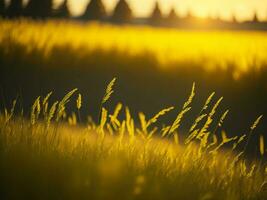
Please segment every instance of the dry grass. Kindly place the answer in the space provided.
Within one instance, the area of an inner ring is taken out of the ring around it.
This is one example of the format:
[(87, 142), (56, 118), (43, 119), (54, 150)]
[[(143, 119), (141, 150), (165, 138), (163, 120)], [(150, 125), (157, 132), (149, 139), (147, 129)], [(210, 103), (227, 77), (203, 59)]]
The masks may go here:
[(76, 52), (78, 58), (96, 51), (100, 51), (104, 54), (110, 52), (115, 52), (123, 58), (126, 55), (130, 56), (143, 55), (153, 55), (159, 65), (163, 69), (167, 69), (174, 66), (174, 62), (176, 67), (184, 63), (191, 63), (193, 66), (201, 63), (206, 70), (210, 70), (218, 67), (226, 70), (231, 65), (237, 67), (233, 72), (234, 77), (237, 78), (244, 72), (248, 71), (252, 66), (256, 69), (267, 64), (266, 50), (267, 46), (266, 32), (241, 32), (225, 31), (221, 32), (213, 31), (190, 31), (160, 28), (158, 29), (146, 27), (116, 26), (95, 23), (83, 24), (72, 22), (59, 21), (37, 22), (26, 20), (9, 21), (3, 20), (0, 23), (1, 32), (0, 35), (0, 46), (5, 49), (4, 53), (8, 55), (14, 53), (12, 47), (18, 46), (24, 49), (24, 56), (41, 51), (43, 58), (49, 58), (55, 48), (67, 47)]
[[(213, 101), (214, 93), (209, 97), (185, 139), (180, 138), (179, 125), (194, 99), (195, 89), (194, 85), (188, 99), (180, 112), (172, 107), (161, 111), (150, 119), (146, 119), (144, 114), (140, 112), (140, 122), (134, 121), (131, 115), (129, 108), (125, 107), (125, 114), (121, 113), (123, 106), (119, 103), (114, 112), (110, 112), (101, 105), (101, 119), (98, 125), (89, 120), (85, 126), (72, 123), (68, 125), (78, 113), (82, 106), (82, 96), (77, 93), (77, 89), (71, 91), (60, 100), (53, 103), (48, 100), (52, 94), (43, 97), (38, 97), (32, 107), (30, 120), (18, 116), (14, 118), (15, 102), (11, 109), (6, 109), (2, 114), (0, 120), (0, 155), (1, 199), (158, 199), (196, 199), (203, 200), (211, 199), (238, 200), (267, 198), (265, 188), (267, 179), (266, 164), (262, 162), (245, 160), (243, 151), (235, 152), (236, 146), (245, 146), (261, 118), (252, 123), (250, 137), (245, 136), (228, 138), (225, 132), (220, 129), (226, 114), (217, 122), (214, 118), (221, 100)], [(177, 118), (168, 126), (155, 126), (155, 122), (159, 122), (162, 116), (170, 112), (177, 112)], [(66, 110), (67, 103), (77, 95), (76, 106), (73, 113), (69, 114)], [(217, 129), (213, 132), (210, 127), (213, 123), (218, 123)], [(106, 92), (110, 97), (114, 81)], [(221, 149), (226, 145), (233, 148), (226, 150)], [(264, 153), (262, 141), (259, 150)]]

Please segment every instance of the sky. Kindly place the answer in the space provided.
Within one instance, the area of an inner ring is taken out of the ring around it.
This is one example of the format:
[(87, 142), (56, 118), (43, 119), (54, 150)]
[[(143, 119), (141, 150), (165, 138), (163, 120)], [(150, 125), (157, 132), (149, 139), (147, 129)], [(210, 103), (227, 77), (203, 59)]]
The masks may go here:
[[(219, 17), (223, 19), (232, 19), (233, 13), (239, 21), (246, 20), (251, 18), (256, 11), (260, 19), (267, 19), (267, 0), (158, 0), (164, 14), (168, 13), (171, 7), (175, 7), (178, 14), (182, 16), (186, 14), (189, 10), (195, 15), (199, 17), (205, 17), (209, 16), (214, 17)], [(142, 17), (148, 16), (153, 8), (156, 0), (127, 0), (129, 4), (132, 9), (135, 16)], [(81, 14), (84, 10), (86, 5), (88, 4), (89, 0), (69, 0), (70, 7), (73, 15), (77, 15)], [(107, 10), (111, 12), (118, 0), (102, 0), (105, 5)], [(55, 0), (57, 4), (63, 1), (61, 0)]]

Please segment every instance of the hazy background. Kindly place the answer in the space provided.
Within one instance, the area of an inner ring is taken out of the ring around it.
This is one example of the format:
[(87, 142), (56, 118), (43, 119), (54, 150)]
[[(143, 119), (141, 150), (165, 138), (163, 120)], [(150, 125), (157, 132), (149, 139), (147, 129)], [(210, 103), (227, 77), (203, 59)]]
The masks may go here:
[[(175, 7), (177, 11), (181, 16), (186, 15), (189, 10), (194, 14), (199, 17), (206, 17), (210, 16), (215, 17), (221, 17), (222, 19), (231, 20), (234, 13), (238, 20), (247, 20), (251, 18), (256, 11), (260, 19), (263, 19), (267, 17), (267, 0), (223, 0), (225, 1), (217, 0), (158, 0), (159, 3), (164, 14), (168, 13), (172, 7)], [(129, 5), (133, 10), (134, 15), (138, 17), (147, 17), (151, 12), (155, 4), (156, 0), (128, 0)], [(70, 7), (73, 14), (77, 15), (81, 14), (84, 10), (89, 0), (70, 0)], [(104, 5), (105, 4), (108, 11), (112, 12), (113, 9), (118, 0), (103, 0)], [(60, 4), (63, 0), (56, 0), (56, 3)]]
[[(84, 13), (89, 15), (98, 9), (94, 18), (73, 18), (69, 15), (68, 6), (74, 15), (80, 16), (89, 1), (70, 1), (61, 8), (67, 15), (59, 17), (53, 16), (53, 11), (50, 0), (48, 6), (43, 15), (38, 15), (44, 10), (38, 3), (31, 9), (32, 15), (24, 11), (21, 4), (7, 9), (10, 14), (4, 15), (0, 20), (0, 95), (2, 108), (10, 107), (12, 100), (18, 97), (19, 107), (23, 109), (25, 116), (29, 116), (29, 110), (36, 97), (45, 95), (51, 91), (55, 92), (51, 100), (57, 100), (73, 88), (78, 88), (83, 95), (82, 122), (86, 122), (88, 114), (92, 115), (93, 119), (97, 121), (99, 106), (106, 86), (112, 78), (117, 77), (115, 92), (110, 102), (105, 106), (111, 112), (117, 103), (121, 102), (131, 108), (134, 118), (138, 121), (138, 112), (143, 111), (149, 118), (165, 107), (175, 106), (176, 110), (162, 120), (161, 125), (174, 119), (189, 95), (193, 82), (196, 82), (197, 99), (193, 102), (193, 110), (184, 120), (181, 130), (186, 133), (208, 96), (215, 90), (216, 96), (213, 103), (223, 95), (225, 99), (222, 106), (217, 110), (216, 123), (225, 109), (230, 109), (230, 114), (223, 128), (231, 135), (241, 135), (247, 132), (255, 119), (262, 114), (267, 115), (267, 54), (267, 45), (266, 32), (258, 30), (266, 30), (267, 25), (266, 21), (260, 22), (257, 18), (257, 14), (262, 21), (267, 19), (267, 1), (171, 1), (160, 1), (159, 6), (146, 22), (140, 22), (135, 17), (150, 16), (155, 5), (155, 1), (127, 1), (131, 9), (122, 1), (121, 6), (115, 13), (120, 17), (117, 24), (113, 14), (109, 19), (102, 13), (104, 5), (111, 13), (117, 1), (103, 1), (103, 6), (98, 2)], [(193, 29), (187, 27), (199, 19), (193, 17), (183, 18), (165, 18), (161, 16), (160, 9), (166, 14), (172, 6), (176, 6), (178, 14), (186, 14), (189, 8), (194, 16), (220, 16), (224, 19), (232, 19), (233, 14), (240, 20), (251, 20), (247, 23), (238, 23), (234, 20), (230, 22), (208, 19), (212, 24), (211, 29), (204, 27)], [(264, 121), (259, 127), (258, 135), (267, 131), (267, 125)], [(173, 21), (167, 21), (173, 19), (176, 26), (163, 26)], [(219, 23), (221, 29), (215, 29)], [(131, 17), (131, 10), (136, 15)], [(164, 23), (155, 23), (159, 20)], [(138, 26), (133, 22), (138, 21)]]
[[(133, 10), (134, 15), (137, 17), (146, 17), (150, 15), (156, 1), (160, 4), (163, 13), (166, 14), (169, 12), (172, 7), (174, 7), (178, 13), (182, 16), (186, 15), (190, 11), (195, 15), (199, 17), (219, 17), (225, 20), (231, 20), (234, 13), (236, 16), (237, 20), (242, 21), (250, 19), (256, 11), (258, 13), (259, 19), (265, 19), (267, 16), (267, 0), (223, 0), (225, 1), (217, 0), (128, 0), (129, 5)], [(70, 10), (74, 16), (78, 16), (84, 12), (85, 8), (89, 1), (87, 0), (69, 0)], [(103, 4), (104, 3), (108, 12), (112, 12), (113, 9), (118, 0), (103, 0)], [(64, 0), (55, 0), (55, 7), (61, 4)], [(23, 0), (25, 4), (29, 0)], [(11, 0), (6, 0), (4, 1), (8, 2)]]

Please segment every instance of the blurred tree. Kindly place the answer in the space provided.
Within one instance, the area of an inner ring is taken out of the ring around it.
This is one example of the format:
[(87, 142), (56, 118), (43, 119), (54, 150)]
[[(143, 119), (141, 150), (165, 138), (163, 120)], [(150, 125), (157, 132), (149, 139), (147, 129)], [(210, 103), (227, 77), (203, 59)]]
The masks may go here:
[(172, 7), (167, 18), (168, 20), (169, 21), (174, 22), (178, 20), (178, 17), (176, 11), (174, 7)]
[(101, 0), (91, 0), (87, 6), (87, 7), (83, 15), (82, 14), (82, 19), (91, 20), (102, 20), (106, 17), (106, 13), (105, 8)]
[(175, 19), (179, 16), (177, 16), (175, 8), (174, 7), (172, 8), (171, 9), (168, 16), (169, 19)]
[(52, 16), (53, 6), (53, 0), (29, 0), (28, 4), (26, 6), (25, 11), (25, 15), (34, 18), (47, 18)]
[(257, 13), (258, 12), (254, 12), (254, 15), (252, 21), (254, 23), (258, 23), (259, 21)]
[(215, 17), (214, 15), (214, 21), (218, 23), (222, 23), (223, 21), (221, 18), (219, 13), (216, 13)]
[(71, 16), (70, 11), (68, 5), (68, 0), (64, 0), (64, 2), (58, 7), (56, 11), (55, 16), (61, 18), (69, 18)]
[(4, 17), (5, 15), (5, 0), (0, 0), (0, 17)]
[(193, 15), (191, 10), (189, 8), (188, 10), (185, 17), (187, 20), (191, 20), (194, 19), (194, 15)]
[(23, 1), (21, 0), (11, 0), (9, 5), (6, 11), (6, 15), (11, 18), (14, 18), (22, 16), (23, 12)]
[(150, 17), (150, 22), (153, 24), (157, 24), (162, 22), (163, 18), (162, 13), (160, 9), (159, 3), (157, 2), (156, 1), (154, 9)]
[(119, 1), (115, 7), (115, 9), (114, 9), (112, 17), (112, 21), (120, 23), (130, 22), (132, 18), (132, 11), (128, 4), (125, 0), (119, 0)]
[(232, 17), (232, 23), (237, 23), (236, 16), (234, 14)]
[(38, 3), (38, 0), (29, 0), (29, 1), (26, 6), (25, 9), (25, 15), (29, 17), (37, 18), (39, 15), (39, 11), (42, 7), (41, 8), (41, 4)]
[(237, 20), (235, 14), (233, 14), (232, 17), (232, 23), (237, 23)]

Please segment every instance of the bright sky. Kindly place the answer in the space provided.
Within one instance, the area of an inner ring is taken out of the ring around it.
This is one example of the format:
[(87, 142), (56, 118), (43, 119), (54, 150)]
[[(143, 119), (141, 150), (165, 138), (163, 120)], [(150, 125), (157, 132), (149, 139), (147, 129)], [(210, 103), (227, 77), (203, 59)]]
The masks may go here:
[[(185, 15), (190, 8), (191, 12), (200, 17), (212, 16), (216, 17), (219, 16), (224, 19), (231, 19), (234, 12), (238, 20), (244, 20), (248, 19), (252, 17), (254, 12), (256, 11), (260, 19), (267, 19), (267, 0), (158, 0), (162, 9), (163, 13), (168, 13), (171, 7), (174, 6), (180, 15)], [(155, 0), (127, 0), (135, 15), (136, 16), (147, 16), (151, 11), (154, 6)], [(83, 12), (89, 0), (69, 0), (71, 10), (74, 15), (78, 15)], [(111, 11), (118, 0), (103, 0), (104, 3), (108, 11)], [(58, 3), (63, 0), (54, 0)]]

